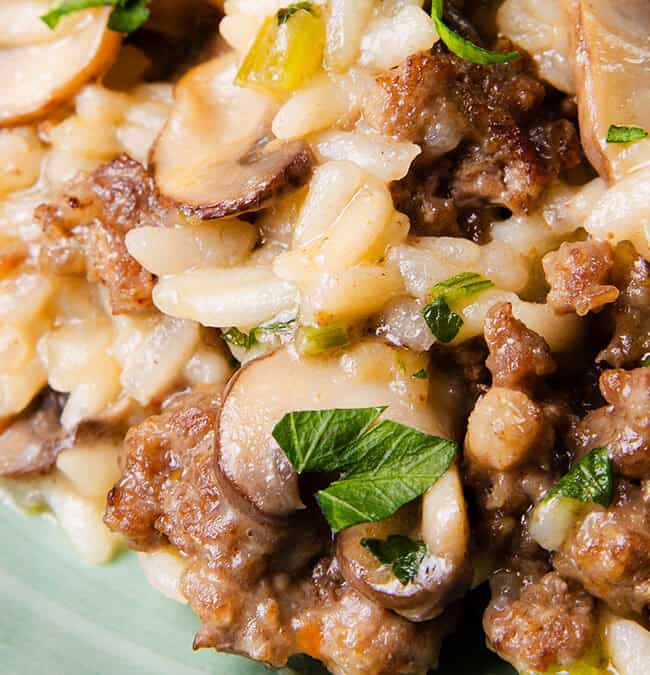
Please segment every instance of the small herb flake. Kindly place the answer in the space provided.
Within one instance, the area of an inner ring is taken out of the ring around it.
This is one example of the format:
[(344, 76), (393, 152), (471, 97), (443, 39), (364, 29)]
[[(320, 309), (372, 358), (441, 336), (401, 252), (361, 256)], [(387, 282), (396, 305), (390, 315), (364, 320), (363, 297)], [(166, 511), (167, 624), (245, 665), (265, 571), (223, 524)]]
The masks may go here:
[(282, 25), (288, 22), (293, 15), (300, 11), (306, 11), (315, 16), (315, 10), (311, 2), (297, 2), (299, 3), (294, 3), (285, 8), (281, 9), (277, 12), (277, 17), (278, 25)]
[(607, 143), (623, 144), (635, 142), (644, 139), (648, 137), (648, 132), (643, 128), (635, 126), (623, 126), (611, 125), (608, 130), (607, 139)]
[(420, 565), (426, 554), (426, 545), (420, 541), (415, 541), (408, 537), (401, 535), (390, 535), (387, 540), (364, 538), (360, 540), (361, 545), (371, 552), (382, 564), (391, 565), (393, 573), (404, 586), (410, 583), (417, 575)]
[(446, 25), (443, 20), (443, 0), (433, 0), (432, 4), (431, 13), (436, 29), (440, 38), (450, 51), (463, 59), (472, 63), (484, 65), (500, 64), (512, 61), (521, 57), (520, 53), (515, 51), (505, 53), (488, 50), (481, 47), (465, 39)]
[(640, 367), (646, 367), (650, 366), (650, 354), (647, 354), (642, 360), (640, 365), (642, 366)]
[(607, 448), (596, 448), (576, 463), (566, 475), (561, 478), (547, 494), (544, 499), (549, 500), (555, 497), (564, 497), (577, 500), (586, 503), (596, 503), (606, 507), (610, 505), (613, 495), (613, 476), (611, 459)]
[(412, 374), (412, 378), (417, 379), (423, 380), (428, 379), (428, 373), (426, 369), (422, 369)]
[(431, 302), (423, 308), (423, 316), (432, 333), (440, 342), (449, 343), (457, 336), (464, 323), (462, 317), (451, 309), (451, 304), (459, 300), (470, 297), (493, 287), (493, 282), (484, 278), (480, 275), (475, 273), (462, 273), (436, 285), (430, 291)]
[(150, 11), (147, 6), (151, 0), (61, 0), (48, 12), (39, 18), (52, 30), (56, 28), (60, 20), (65, 16), (79, 11), (97, 7), (114, 7), (109, 19), (108, 26), (111, 30), (127, 34), (139, 29), (148, 19), (150, 15)]

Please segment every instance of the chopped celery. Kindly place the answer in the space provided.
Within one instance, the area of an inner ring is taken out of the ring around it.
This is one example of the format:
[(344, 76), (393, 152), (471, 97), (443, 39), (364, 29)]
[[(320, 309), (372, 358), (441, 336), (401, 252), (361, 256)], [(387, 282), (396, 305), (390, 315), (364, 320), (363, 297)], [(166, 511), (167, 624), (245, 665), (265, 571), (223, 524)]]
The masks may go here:
[(282, 10), (267, 19), (260, 30), (237, 75), (236, 82), (241, 86), (249, 87), (273, 94), (286, 94), (298, 88), (308, 78), (317, 72), (321, 67), (326, 38), (324, 20), (319, 8), (309, 3), (297, 3)]
[(305, 327), (300, 330), (298, 338), (298, 345), (301, 353), (309, 355), (316, 355), (329, 350), (344, 346), (349, 343), (349, 335), (346, 327), (339, 324), (334, 324), (318, 328), (310, 327)]

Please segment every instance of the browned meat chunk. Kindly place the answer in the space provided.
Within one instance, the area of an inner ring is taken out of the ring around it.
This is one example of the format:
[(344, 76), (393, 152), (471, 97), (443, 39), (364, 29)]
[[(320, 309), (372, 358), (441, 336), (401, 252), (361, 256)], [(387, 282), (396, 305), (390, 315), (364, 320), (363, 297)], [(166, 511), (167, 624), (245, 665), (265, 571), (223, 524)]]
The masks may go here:
[(356, 592), (342, 579), (336, 562), (323, 553), (328, 541), (318, 520), (308, 512), (283, 525), (252, 517), (233, 506), (214, 469), (214, 423), (219, 401), (208, 393), (197, 393), (178, 400), (161, 415), (148, 420), (131, 431), (126, 440), (128, 455), (123, 479), (109, 495), (105, 521), (112, 529), (124, 533), (135, 548), (147, 550), (168, 542), (175, 546), (188, 561), (181, 588), (202, 623), (194, 642), (196, 648), (210, 647), (240, 653), (276, 666), (284, 665), (291, 655), (304, 652), (322, 661), (337, 675), (423, 674), (436, 662), (442, 630), (437, 623), (414, 624), (382, 608)]
[[(400, 66), (379, 77), (379, 95), (367, 101), (363, 114), (371, 125), (385, 133), (420, 144), (424, 154), (412, 169), (422, 182), (421, 193), (427, 191), (427, 174), (432, 162), (456, 150), (446, 181), (448, 194), (430, 196), (453, 197), (457, 207), (489, 203), (505, 206), (516, 212), (527, 211), (562, 169), (576, 166), (580, 161), (577, 133), (572, 123), (563, 119), (556, 120), (545, 117), (541, 110), (546, 94), (545, 87), (535, 74), (533, 65), (526, 57), (499, 67), (475, 65), (449, 53), (421, 54), (412, 55)], [(420, 196), (418, 208), (423, 211), (422, 219), (427, 221), (428, 202)]]
[(546, 255), (543, 261), (544, 270), (551, 289), (547, 299), (557, 312), (564, 313), (575, 312), (580, 316), (585, 316), (590, 312), (599, 311), (603, 306), (616, 301), (619, 295), (618, 289), (609, 283), (614, 262), (614, 257), (611, 247), (606, 242), (590, 241), (570, 243), (563, 243), (558, 251)]
[(617, 473), (631, 479), (650, 479), (650, 368), (642, 367), (631, 371), (619, 370), (607, 370), (600, 376), (600, 389), (609, 405), (595, 410), (587, 415), (577, 426), (572, 436), (573, 442), (580, 454), (585, 454), (594, 448), (605, 447), (609, 449)]
[(35, 217), (43, 228), (44, 242), (41, 257), (42, 264), (53, 273), (79, 275), (86, 274), (91, 281), (98, 281), (108, 288), (113, 314), (119, 314), (149, 309), (154, 280), (127, 251), (124, 239), (127, 232), (136, 227), (161, 223), (164, 211), (158, 202), (153, 180), (139, 163), (124, 155), (117, 159), (102, 165), (92, 175), (80, 175), (68, 184), (57, 203), (40, 205), (36, 210)]
[(550, 348), (542, 337), (529, 329), (512, 315), (512, 305), (508, 303), (501, 303), (492, 307), (487, 316), (485, 326), (485, 338), (490, 351), (486, 364), (492, 374), (494, 385), (514, 389), (530, 391), (536, 387), (543, 376), (554, 373), (556, 365), (551, 355)]
[(621, 290), (620, 297), (613, 307), (612, 311), (614, 327), (614, 334), (607, 348), (599, 355), (598, 359), (607, 361), (610, 365), (618, 367), (638, 365), (639, 361), (650, 352), (650, 262), (638, 255), (632, 244), (625, 242), (615, 248), (615, 263), (612, 282)]
[(36, 474), (46, 473), (54, 467), (58, 453), (65, 447), (66, 435), (60, 424), (60, 417), (63, 405), (63, 397), (48, 389), (44, 394), (37, 398), (29, 408), (9, 425), (0, 435), (0, 475), (13, 478)]
[(534, 581), (526, 578), (522, 588), (519, 575), (504, 571), (492, 580), (493, 598), (485, 613), (483, 623), (489, 645), (504, 658), (522, 668), (545, 672), (552, 666), (566, 666), (576, 661), (589, 649), (597, 633), (597, 618), (593, 599), (575, 583), (565, 581), (556, 572), (551, 572)]
[(554, 567), (565, 577), (579, 581), (589, 593), (607, 602), (614, 611), (621, 614), (640, 613), (650, 605), (650, 496), (629, 483), (621, 483), (618, 488), (618, 494), (612, 507), (607, 510), (595, 510), (584, 517), (553, 560)]

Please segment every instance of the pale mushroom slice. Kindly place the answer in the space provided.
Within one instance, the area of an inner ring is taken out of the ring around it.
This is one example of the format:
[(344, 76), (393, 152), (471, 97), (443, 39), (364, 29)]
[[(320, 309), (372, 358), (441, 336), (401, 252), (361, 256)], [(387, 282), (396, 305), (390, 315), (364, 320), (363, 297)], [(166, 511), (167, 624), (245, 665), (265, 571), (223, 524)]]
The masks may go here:
[[(392, 517), (377, 523), (366, 523), (349, 528), (337, 535), (337, 555), (343, 575), (358, 591), (383, 606), (413, 621), (425, 621), (440, 615), (445, 607), (465, 591), (471, 580), (469, 557), (469, 522), (458, 469), (453, 465), (446, 474), (426, 492), (421, 501), (407, 505)], [(381, 563), (361, 542), (365, 539), (387, 540), (397, 534), (426, 544), (426, 552), (413, 579), (406, 583), (397, 578), (390, 567)]]
[(610, 181), (617, 181), (630, 173), (650, 165), (650, 139), (627, 144), (607, 143), (607, 135), (610, 125), (637, 126), (650, 131), (650, 9), (647, 0), (579, 0), (576, 5), (576, 29), (577, 33), (575, 63), (582, 140), (587, 156), (599, 173)]
[(371, 342), (346, 351), (341, 355), (321, 357), (301, 357), (289, 347), (248, 363), (235, 375), (226, 393), (217, 424), (216, 456), (222, 479), (257, 513), (268, 518), (285, 518), (303, 506), (299, 493), (297, 475), (272, 436), (273, 427), (288, 413), (294, 411), (389, 406), (385, 417), (437, 436), (449, 436), (447, 421), (438, 418), (433, 408), (427, 403), (428, 383), (411, 377), (400, 372), (397, 365), (401, 351), (379, 342)]
[(284, 142), (271, 139), (271, 124), (277, 109), (277, 103), (257, 92), (235, 85), (236, 63), (234, 54), (230, 53), (197, 66), (184, 76), (177, 85), (174, 106), (169, 120), (154, 147), (152, 161), (156, 182), (161, 193), (175, 203), (185, 215), (203, 219), (214, 219), (259, 210), (284, 191), (304, 184), (311, 175), (313, 157), (303, 140)]
[[(106, 8), (84, 11), (62, 22), (56, 30), (50, 31), (40, 22), (39, 15), (47, 11), (48, 3), (11, 0), (9, 4), (21, 18), (19, 24), (0, 23), (0, 121), (0, 127), (19, 125), (45, 117), (54, 109), (75, 95), (84, 84), (106, 72), (118, 54), (121, 41), (120, 35), (106, 28), (111, 8)], [(0, 15), (4, 14), (7, 8), (3, 5)]]

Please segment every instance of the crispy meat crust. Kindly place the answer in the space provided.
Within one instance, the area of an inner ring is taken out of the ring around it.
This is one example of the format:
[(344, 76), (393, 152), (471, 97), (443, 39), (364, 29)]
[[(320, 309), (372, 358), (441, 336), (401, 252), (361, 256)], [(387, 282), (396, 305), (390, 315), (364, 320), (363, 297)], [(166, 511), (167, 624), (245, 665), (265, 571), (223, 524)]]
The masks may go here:
[(149, 310), (152, 306), (151, 295), (155, 280), (127, 251), (124, 239), (128, 231), (139, 226), (160, 224), (164, 217), (164, 210), (158, 201), (153, 179), (140, 164), (124, 154), (118, 158), (101, 166), (90, 175), (80, 175), (67, 185), (56, 203), (40, 205), (36, 210), (35, 219), (43, 227), (44, 241), (41, 253), (41, 265), (51, 273), (69, 275), (87, 275), (88, 280), (101, 282), (108, 290), (113, 314), (119, 314)]

